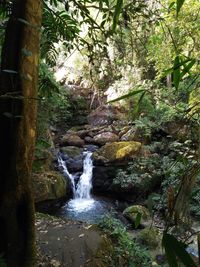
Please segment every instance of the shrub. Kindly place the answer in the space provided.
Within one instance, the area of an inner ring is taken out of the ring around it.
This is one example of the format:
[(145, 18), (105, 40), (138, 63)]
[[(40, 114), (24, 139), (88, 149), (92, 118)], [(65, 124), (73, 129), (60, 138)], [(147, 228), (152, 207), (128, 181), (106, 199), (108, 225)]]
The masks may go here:
[(109, 215), (104, 217), (100, 223), (100, 227), (106, 231), (108, 235), (112, 238), (115, 244), (115, 246), (112, 259), (111, 260), (110, 266), (117, 266), (121, 267), (125, 266), (130, 267), (147, 267), (151, 266), (151, 259), (149, 253), (131, 238), (126, 230), (126, 229), (119, 220), (113, 218), (113, 217)]

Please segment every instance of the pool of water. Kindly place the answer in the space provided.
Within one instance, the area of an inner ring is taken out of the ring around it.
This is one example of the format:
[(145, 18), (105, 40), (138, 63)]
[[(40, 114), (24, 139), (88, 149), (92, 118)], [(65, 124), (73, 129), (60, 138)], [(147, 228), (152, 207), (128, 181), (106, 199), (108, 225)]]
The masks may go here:
[(54, 215), (58, 216), (65, 219), (75, 220), (90, 223), (96, 223), (100, 220), (101, 220), (103, 216), (110, 214), (114, 214), (118, 212), (118, 207), (115, 200), (105, 199), (107, 198), (94, 197), (96, 198), (88, 199), (73, 199), (69, 200), (66, 204), (54, 212)]

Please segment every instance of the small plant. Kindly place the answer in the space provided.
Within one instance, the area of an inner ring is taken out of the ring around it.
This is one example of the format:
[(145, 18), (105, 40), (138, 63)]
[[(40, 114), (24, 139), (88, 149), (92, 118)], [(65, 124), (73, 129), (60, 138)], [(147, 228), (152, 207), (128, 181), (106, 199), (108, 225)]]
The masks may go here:
[(99, 225), (102, 228), (106, 231), (108, 235), (112, 238), (116, 245), (115, 245), (112, 259), (112, 263), (110, 263), (110, 266), (117, 266), (121, 267), (125, 266), (130, 267), (147, 267), (151, 266), (151, 259), (149, 253), (131, 238), (126, 230), (126, 226), (125, 228), (120, 221), (116, 219), (109, 215), (103, 218)]

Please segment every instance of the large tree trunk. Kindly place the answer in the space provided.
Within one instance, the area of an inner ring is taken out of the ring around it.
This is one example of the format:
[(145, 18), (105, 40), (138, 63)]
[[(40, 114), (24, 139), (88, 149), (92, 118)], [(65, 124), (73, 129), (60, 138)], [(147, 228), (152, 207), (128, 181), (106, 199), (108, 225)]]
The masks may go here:
[(3, 253), (8, 267), (27, 267), (34, 266), (35, 241), (34, 224), (34, 206), (31, 187), (31, 171), (33, 159), (35, 136), (37, 97), (38, 64), (39, 52), (39, 44), (42, 8), (42, 0), (15, 0), (13, 3), (13, 10), (6, 28), (4, 45), (2, 51), (2, 57), (0, 77), (0, 149), (1, 156), (0, 167), (0, 254)]

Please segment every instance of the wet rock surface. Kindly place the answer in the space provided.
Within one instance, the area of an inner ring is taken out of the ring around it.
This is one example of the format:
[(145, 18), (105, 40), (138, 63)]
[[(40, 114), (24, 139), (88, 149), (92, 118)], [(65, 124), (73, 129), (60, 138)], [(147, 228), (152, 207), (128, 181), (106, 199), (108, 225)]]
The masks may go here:
[(50, 267), (78, 267), (82, 266), (89, 267), (109, 267), (109, 263), (107, 259), (109, 258), (112, 252), (113, 247), (111, 241), (97, 226), (85, 224), (80, 222), (67, 221), (54, 217), (42, 214), (36, 214), (36, 227), (38, 255), (37, 256), (37, 266)]
[(33, 174), (32, 177), (32, 183), (35, 202), (40, 202), (48, 200), (58, 200), (66, 197), (70, 192), (70, 186), (68, 181), (63, 175), (58, 172), (54, 171), (44, 171), (46, 172), (41, 172)]

